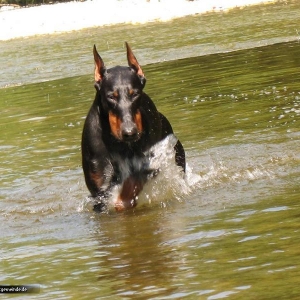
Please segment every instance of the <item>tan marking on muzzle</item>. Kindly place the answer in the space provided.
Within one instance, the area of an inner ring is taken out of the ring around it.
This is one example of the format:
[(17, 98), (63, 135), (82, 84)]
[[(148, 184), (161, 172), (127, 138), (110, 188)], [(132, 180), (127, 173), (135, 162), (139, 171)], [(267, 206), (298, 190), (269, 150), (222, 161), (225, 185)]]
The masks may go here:
[(120, 118), (115, 114), (111, 112), (109, 112), (109, 125), (110, 123), (111, 132), (115, 138), (119, 139), (120, 141), (121, 137), (121, 126), (122, 122)]
[(142, 118), (140, 111), (138, 110), (135, 115), (134, 117), (134, 121), (137, 127), (138, 131), (138, 133), (141, 133), (143, 131)]
[(113, 94), (114, 97), (117, 98), (119, 97), (119, 95), (118, 91), (114, 91)]

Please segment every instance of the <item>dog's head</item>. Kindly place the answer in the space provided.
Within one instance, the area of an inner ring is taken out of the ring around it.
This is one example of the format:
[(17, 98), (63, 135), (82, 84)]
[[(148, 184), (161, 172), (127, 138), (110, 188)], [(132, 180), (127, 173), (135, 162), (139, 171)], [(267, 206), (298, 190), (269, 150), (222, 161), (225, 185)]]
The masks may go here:
[(100, 93), (101, 99), (101, 104), (103, 109), (108, 116), (111, 133), (117, 140), (128, 143), (137, 141), (140, 137), (143, 131), (142, 116), (139, 108), (146, 80), (143, 72), (137, 60), (128, 44), (126, 42), (128, 67), (117, 66), (109, 69), (106, 69), (103, 61), (97, 51), (95, 45), (93, 50), (95, 63), (95, 88)]

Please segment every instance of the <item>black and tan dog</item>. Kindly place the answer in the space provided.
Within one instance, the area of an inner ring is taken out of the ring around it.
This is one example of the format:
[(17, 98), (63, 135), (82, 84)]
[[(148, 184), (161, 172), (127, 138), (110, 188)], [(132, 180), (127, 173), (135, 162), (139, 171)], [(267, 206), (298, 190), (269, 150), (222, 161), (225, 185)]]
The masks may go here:
[[(166, 117), (159, 113), (150, 97), (142, 91), (146, 82), (144, 74), (137, 60), (127, 42), (127, 58), (129, 67), (117, 66), (107, 70), (94, 45), (93, 51), (95, 63), (95, 80), (96, 96), (85, 121), (82, 137), (82, 162), (86, 184), (92, 196), (101, 199), (105, 199), (113, 187), (118, 184), (122, 186), (121, 191), (115, 204), (116, 211), (134, 207), (136, 203), (136, 197), (142, 189), (144, 184), (150, 177), (155, 175), (158, 171), (149, 169), (148, 160), (146, 153), (150, 148), (173, 132), (172, 128)], [(178, 139), (175, 148), (175, 163), (185, 171), (185, 153), (182, 145)], [(100, 203), (94, 209), (101, 208)]]

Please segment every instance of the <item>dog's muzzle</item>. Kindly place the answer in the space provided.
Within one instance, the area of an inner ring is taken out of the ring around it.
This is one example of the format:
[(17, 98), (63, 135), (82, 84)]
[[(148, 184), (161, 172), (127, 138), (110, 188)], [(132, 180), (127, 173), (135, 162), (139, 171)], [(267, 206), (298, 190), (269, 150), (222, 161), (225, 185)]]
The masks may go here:
[(139, 139), (139, 132), (136, 123), (133, 121), (131, 116), (128, 116), (124, 118), (121, 126), (121, 130), (122, 140), (126, 142), (131, 142), (135, 141)]

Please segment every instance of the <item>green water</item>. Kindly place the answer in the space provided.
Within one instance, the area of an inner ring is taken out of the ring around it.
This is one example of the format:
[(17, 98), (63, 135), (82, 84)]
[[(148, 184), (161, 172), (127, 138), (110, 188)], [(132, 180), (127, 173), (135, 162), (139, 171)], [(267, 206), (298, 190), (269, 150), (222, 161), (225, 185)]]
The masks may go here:
[[(282, 3), (239, 10), (224, 14), (211, 14), (178, 20), (167, 23), (136, 26), (119, 26), (88, 30), (55, 36), (23, 39), (0, 43), (1, 49), (31, 49), (23, 53), (27, 60), (20, 58), (18, 66), (9, 58), (17, 54), (10, 51), (2, 57), (1, 86), (27, 83), (0, 89), (1, 120), (0, 125), (0, 219), (1, 225), (0, 284), (40, 284), (40, 292), (29, 297), (35, 299), (298, 299), (300, 294), (299, 201), (300, 153), (299, 149), (300, 93), (300, 44), (297, 37), (291, 38), (298, 28), (300, 7), (296, 2)], [(105, 41), (113, 31), (109, 48), (100, 50), (104, 60), (109, 65), (116, 63), (125, 63), (125, 52), (119, 38), (126, 35), (147, 77), (146, 91), (169, 120), (186, 150), (190, 193), (161, 200), (146, 207), (122, 214), (96, 214), (90, 208), (81, 168), (80, 143), (83, 121), (94, 97), (92, 57), (88, 46), (100, 32)], [(50, 81), (37, 83), (39, 68), (32, 67), (32, 63), (40, 64), (48, 59), (46, 71), (40, 80), (44, 81), (48, 75)], [(46, 58), (40, 51), (49, 47), (53, 53)], [(1, 295), (2, 299), (25, 298), (19, 295)], [(225, 31), (216, 37), (214, 27)], [(152, 56), (155, 62), (167, 59), (163, 62), (150, 64)], [(199, 50), (209, 46), (209, 52)], [(15, 69), (16, 80), (11, 80)], [(152, 38), (145, 40), (145, 33)], [(194, 28), (201, 23), (201, 29)], [(60, 41), (66, 42), (58, 47)]]

